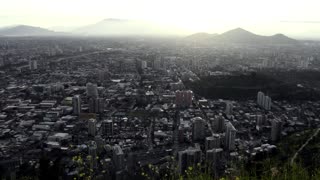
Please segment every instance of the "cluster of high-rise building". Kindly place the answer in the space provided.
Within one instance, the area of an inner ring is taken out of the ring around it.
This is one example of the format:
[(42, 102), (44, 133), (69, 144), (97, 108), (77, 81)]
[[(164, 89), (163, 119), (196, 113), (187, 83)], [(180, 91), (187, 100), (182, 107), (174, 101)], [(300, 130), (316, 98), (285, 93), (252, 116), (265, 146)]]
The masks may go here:
[(272, 103), (272, 99), (268, 96), (263, 93), (264, 92), (259, 91), (257, 95), (257, 104), (266, 110), (271, 110)]
[(179, 90), (175, 92), (176, 99), (175, 100), (176, 106), (181, 107), (188, 107), (192, 105), (193, 93), (191, 90), (186, 90), (188, 91), (185, 90), (181, 91)]
[(30, 60), (29, 62), (29, 66), (30, 70), (37, 70), (38, 66), (38, 61), (36, 60)]
[(197, 167), (198, 163), (200, 164), (202, 159), (202, 153), (201, 149), (200, 149), (196, 147), (189, 147), (189, 148), (183, 151), (180, 151), (178, 154), (178, 164), (179, 162), (178, 169), (179, 173), (183, 174), (186, 173), (186, 169), (187, 171), (189, 167), (193, 167), (193, 168)]
[(89, 101), (89, 112), (94, 113), (102, 113), (104, 110), (105, 100), (102, 98), (90, 98)]

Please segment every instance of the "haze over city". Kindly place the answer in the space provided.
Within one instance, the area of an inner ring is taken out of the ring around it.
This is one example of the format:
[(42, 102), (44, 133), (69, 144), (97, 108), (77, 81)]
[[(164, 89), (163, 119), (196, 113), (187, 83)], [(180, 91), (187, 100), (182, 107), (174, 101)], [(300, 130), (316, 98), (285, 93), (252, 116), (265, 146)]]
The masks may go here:
[(178, 0), (174, 1), (168, 0), (157, 1), (153, 0), (123, 0), (111, 1), (93, 0), (89, 1), (83, 0), (31, 0), (27, 1), (21, 0), (12, 0), (2, 2), (0, 8), (0, 27), (2, 27), (22, 24), (46, 28), (58, 31), (71, 31), (80, 27), (96, 23), (105, 19), (114, 19), (131, 20), (150, 23), (156, 28), (161, 28), (163, 34), (186, 35), (198, 32), (219, 33), (235, 28), (240, 27), (262, 35), (272, 35), (278, 33), (282, 33), (295, 38), (304, 38), (311, 39), (320, 37), (317, 32), (320, 30), (320, 16), (317, 12), (320, 6), (320, 2), (316, 0), (296, 1), (298, 0), (282, 0), (284, 1), (271, 0), (262, 2), (253, 0), (217, 0), (213, 1), (209, 0)]
[(267, 1), (249, 0), (71, 0), (12, 0), (0, 2), (0, 180), (185, 180), (320, 180), (320, 15), (319, 10), (320, 2), (313, 0), (271, 0)]

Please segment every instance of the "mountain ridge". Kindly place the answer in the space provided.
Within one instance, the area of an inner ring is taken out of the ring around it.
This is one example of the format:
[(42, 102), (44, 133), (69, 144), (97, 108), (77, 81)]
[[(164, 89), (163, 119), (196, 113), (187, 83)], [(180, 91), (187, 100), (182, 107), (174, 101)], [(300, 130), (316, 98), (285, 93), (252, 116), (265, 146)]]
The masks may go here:
[[(155, 35), (164, 30), (147, 22), (141, 21), (123, 19), (107, 18), (94, 24), (89, 25), (81, 27), (69, 33), (62, 32), (58, 32), (44, 28), (34, 26), (22, 25), (9, 26), (0, 28), (0, 36), (61, 36), (72, 35), (89, 36), (93, 35), (104, 36), (110, 36), (117, 35), (115, 36), (138, 35)], [(241, 28), (236, 28), (225, 32), (221, 34), (211, 34), (203, 32), (197, 33), (192, 34), (183, 38), (184, 40), (205, 43), (247, 43), (270, 44), (294, 44), (298, 42), (297, 40), (288, 37), (283, 34), (278, 33), (271, 36), (264, 36), (256, 34)]]
[(90, 36), (94, 35), (94, 36), (98, 35), (99, 36), (108, 36), (113, 35), (117, 36), (128, 35), (145, 35), (156, 34), (160, 34), (157, 28), (151, 24), (147, 22), (143, 21), (134, 20), (120, 19), (108, 18), (93, 24), (81, 27), (73, 31), (72, 33), (80, 35)]
[(0, 31), (0, 36), (59, 36), (64, 34), (64, 33), (52, 31), (52, 30), (47, 29), (39, 27), (26, 25), (16, 25), (14, 26), (10, 26), (1, 28)]
[[(294, 39), (288, 37), (283, 34), (279, 33), (271, 36), (265, 36), (256, 34), (241, 28), (236, 28), (231, 30), (230, 30), (218, 35), (212, 37), (208, 36), (205, 38), (200, 39), (204, 42), (211, 43), (232, 43), (255, 44), (253, 43), (262, 44), (294, 44), (298, 43), (298, 41)], [(187, 39), (191, 37), (197, 36), (198, 33), (196, 33), (186, 37), (186, 40)]]
[(187, 40), (197, 41), (201, 41), (205, 40), (209, 38), (211, 38), (220, 34), (215, 33), (211, 34), (204, 32), (200, 32), (198, 33), (197, 33), (190, 35), (184, 38)]

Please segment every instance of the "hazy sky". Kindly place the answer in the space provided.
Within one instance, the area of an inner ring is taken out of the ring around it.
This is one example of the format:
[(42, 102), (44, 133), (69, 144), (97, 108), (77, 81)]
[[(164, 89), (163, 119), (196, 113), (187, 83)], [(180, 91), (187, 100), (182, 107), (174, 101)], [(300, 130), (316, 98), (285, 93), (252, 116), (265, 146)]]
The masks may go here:
[(279, 32), (290, 35), (299, 36), (311, 36), (320, 32), (320, 0), (235, 0), (0, 0), (0, 26), (20, 24), (24, 24), (45, 27), (63, 26), (68, 27), (72, 27), (96, 23), (106, 18), (114, 18), (144, 20), (163, 25), (174, 26), (183, 30), (182, 33), (201, 32), (219, 33), (232, 28), (241, 27), (245, 28), (254, 32), (267, 35)]

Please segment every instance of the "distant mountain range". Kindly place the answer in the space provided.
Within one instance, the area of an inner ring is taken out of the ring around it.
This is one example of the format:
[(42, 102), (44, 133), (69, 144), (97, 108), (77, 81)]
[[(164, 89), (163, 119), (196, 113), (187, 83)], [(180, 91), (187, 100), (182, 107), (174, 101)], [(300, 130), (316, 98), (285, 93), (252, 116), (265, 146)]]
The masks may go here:
[(79, 28), (71, 32), (74, 33), (72, 34), (91, 36), (91, 35), (98, 36), (112, 36), (133, 35), (145, 35), (160, 34), (160, 31), (152, 24), (147, 22), (141, 21), (132, 20), (118, 19), (106, 19), (94, 24), (82, 27)]
[(202, 41), (207, 40), (219, 35), (220, 34), (212, 34), (201, 32), (200, 33), (196, 33), (186, 37), (185, 39), (187, 40), (196, 41)]
[(215, 34), (199, 33), (193, 34), (189, 36), (186, 37), (185, 40), (189, 41), (205, 43), (234, 43), (253, 44), (253, 43), (260, 44), (294, 44), (298, 42), (297, 40), (288, 37), (282, 34), (278, 34), (271, 36), (264, 36), (255, 34), (241, 28), (237, 28), (232, 30), (231, 30), (221, 34)]
[(2, 28), (0, 30), (0, 36), (57, 36), (66, 35), (66, 33), (57, 32), (42, 28), (38, 27), (29, 26), (25, 25), (16, 25), (18, 26), (13, 26)]
[[(160, 35), (165, 32), (170, 32), (170, 29), (164, 29), (160, 27), (150, 23), (142, 21), (129, 20), (119, 19), (106, 19), (94, 24), (78, 28), (72, 31), (67, 33), (63, 32), (58, 32), (39, 27), (36, 27), (24, 25), (19, 25), (15, 26), (7, 27), (0, 29), (0, 36), (65, 36), (69, 35), (80, 36), (125, 36), (136, 35), (140, 36), (149, 35)], [(279, 44), (291, 44), (299, 42), (282, 34), (278, 34), (271, 36), (263, 36), (255, 34), (240, 28), (238, 28), (226, 32), (221, 34), (217, 34), (199, 33), (193, 34), (184, 38), (184, 40), (192, 42), (211, 43), (240, 43)], [(171, 29), (171, 32), (175, 31)]]
[(38, 27), (24, 25), (20, 25), (8, 27), (0, 28), (0, 36), (59, 36), (63, 35), (84, 36), (130, 36), (159, 35), (168, 34), (174, 30), (170, 29), (166, 29), (155, 24), (150, 23), (145, 21), (129, 20), (121, 19), (105, 19), (101, 21), (94, 24), (89, 25), (77, 28), (69, 32), (58, 32)]

